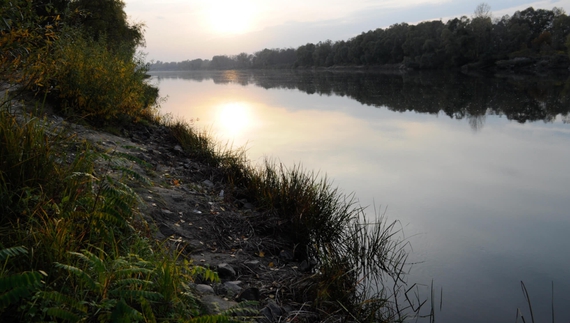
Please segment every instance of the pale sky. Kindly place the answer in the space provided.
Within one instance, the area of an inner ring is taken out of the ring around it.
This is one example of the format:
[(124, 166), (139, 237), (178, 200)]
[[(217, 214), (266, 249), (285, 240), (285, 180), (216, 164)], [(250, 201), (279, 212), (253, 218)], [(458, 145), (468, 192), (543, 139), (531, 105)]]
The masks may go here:
[(368, 30), (388, 27), (393, 24), (404, 22), (414, 24), (422, 21), (441, 19), (444, 23), (450, 18), (472, 15), (477, 5), (484, 1), (491, 6), (493, 17), (499, 18), (506, 14), (512, 15), (516, 10), (522, 10), (531, 7), (550, 10), (554, 7), (562, 8), (570, 15), (570, 0), (416, 0), (153, 0), (124, 0), (126, 12), (132, 22), (142, 22), (147, 26), (145, 31), (147, 60), (180, 61), (199, 58), (210, 59), (215, 55), (236, 55), (242, 52), (252, 54), (265, 48), (296, 48), (309, 42), (315, 43), (329, 39), (333, 41), (346, 40)]

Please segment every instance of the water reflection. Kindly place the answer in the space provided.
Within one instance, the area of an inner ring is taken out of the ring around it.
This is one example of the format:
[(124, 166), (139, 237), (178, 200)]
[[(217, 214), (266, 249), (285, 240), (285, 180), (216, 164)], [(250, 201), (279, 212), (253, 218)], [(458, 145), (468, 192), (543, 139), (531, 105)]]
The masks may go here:
[(355, 192), (362, 205), (388, 206), (387, 217), (400, 220), (414, 249), (413, 260), (423, 262), (412, 270), (412, 281), (427, 284), (433, 279), (437, 290), (444, 289), (444, 311), (436, 317), (436, 322), (510, 322), (516, 308), (527, 309), (520, 289), (520, 281), (524, 280), (532, 295), (535, 317), (548, 318), (550, 283), (555, 282), (557, 315), (565, 320), (570, 317), (570, 283), (567, 278), (570, 258), (562, 256), (570, 242), (569, 198), (570, 176), (566, 169), (570, 161), (570, 126), (562, 123), (568, 120), (568, 82), (564, 79), (536, 80), (506, 77), (501, 79), (431, 74), (397, 75), (297, 72), (289, 71), (257, 73), (246, 72), (181, 74), (156, 74), (162, 95), (171, 95), (164, 110), (189, 118), (200, 118), (196, 125), (212, 129), (212, 133), (239, 146), (247, 144), (247, 156), (256, 163), (265, 155), (279, 159), (286, 165), (302, 163), (305, 168), (327, 174), (345, 193)]
[(570, 80), (565, 77), (529, 78), (506, 75), (492, 78), (468, 76), (456, 73), (413, 73), (409, 74), (387, 73), (366, 73), (295, 71), (221, 71), (223, 72), (161, 73), (157, 75), (158, 79), (165, 78), (178, 78), (196, 81), (212, 80), (216, 84), (224, 84), (233, 83), (243, 85), (254, 85), (267, 89), (295, 89), (310, 94), (345, 96), (367, 105), (399, 112), (411, 111), (436, 115), (445, 115), (455, 119), (468, 119), (471, 129), (478, 131), (484, 126), (486, 115), (504, 116), (508, 119), (523, 123), (529, 121), (539, 121), (552, 122), (559, 114), (566, 123), (570, 109)]

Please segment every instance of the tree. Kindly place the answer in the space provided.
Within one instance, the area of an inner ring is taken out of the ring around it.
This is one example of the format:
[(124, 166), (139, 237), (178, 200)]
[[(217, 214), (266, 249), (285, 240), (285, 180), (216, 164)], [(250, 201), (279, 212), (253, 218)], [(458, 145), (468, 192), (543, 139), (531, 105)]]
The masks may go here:
[(129, 24), (127, 16), (124, 10), (125, 4), (122, 0), (77, 0), (70, 3), (70, 9), (82, 12), (80, 16), (79, 22), (83, 29), (95, 40), (105, 38), (109, 48), (113, 50), (126, 50), (131, 56), (135, 53), (137, 46), (144, 45), (143, 24)]
[(481, 3), (475, 9), (473, 18), (475, 19), (476, 18), (492, 19), (491, 7), (489, 4), (485, 3)]

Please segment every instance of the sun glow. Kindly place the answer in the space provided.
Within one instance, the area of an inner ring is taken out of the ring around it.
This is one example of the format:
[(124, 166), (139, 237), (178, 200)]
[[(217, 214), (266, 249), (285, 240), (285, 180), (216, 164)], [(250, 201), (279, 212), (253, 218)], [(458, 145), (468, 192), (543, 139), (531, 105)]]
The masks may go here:
[(241, 34), (250, 31), (253, 26), (253, 22), (255, 7), (248, 1), (222, 0), (210, 2), (207, 17), (211, 30), (220, 34)]
[(252, 115), (250, 107), (244, 103), (229, 103), (223, 105), (218, 108), (217, 118), (217, 122), (222, 131), (228, 136), (231, 137), (239, 136), (249, 129), (252, 125)]

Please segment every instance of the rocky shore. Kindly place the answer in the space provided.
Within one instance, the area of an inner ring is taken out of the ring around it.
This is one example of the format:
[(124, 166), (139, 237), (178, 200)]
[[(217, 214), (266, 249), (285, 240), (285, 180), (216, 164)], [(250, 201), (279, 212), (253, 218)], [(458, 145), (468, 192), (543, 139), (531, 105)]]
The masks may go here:
[[(136, 124), (123, 129), (115, 129), (114, 134), (85, 126), (70, 123), (52, 114), (48, 118), (55, 127), (66, 129), (79, 140), (85, 140), (97, 150), (113, 155), (134, 157), (128, 166), (136, 172), (149, 178), (152, 184), (135, 188), (141, 199), (140, 214), (150, 226), (152, 238), (168, 245), (175, 252), (180, 252), (182, 258), (190, 259), (193, 264), (216, 270), (222, 282), (215, 284), (197, 281), (194, 288), (204, 307), (212, 314), (228, 309), (244, 301), (255, 301), (260, 312), (258, 322), (281, 322), (293, 320), (311, 321), (316, 315), (306, 310), (307, 306), (296, 302), (296, 294), (301, 292), (304, 279), (310, 276), (310, 265), (306, 261), (300, 262), (294, 258), (293, 244), (284, 237), (278, 235), (280, 220), (260, 210), (246, 199), (240, 199), (227, 188), (220, 171), (195, 161), (182, 149), (165, 126)], [(102, 160), (98, 167), (104, 168)]]

